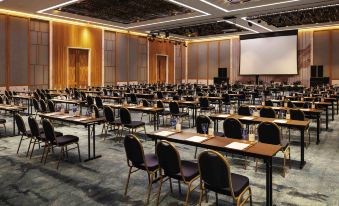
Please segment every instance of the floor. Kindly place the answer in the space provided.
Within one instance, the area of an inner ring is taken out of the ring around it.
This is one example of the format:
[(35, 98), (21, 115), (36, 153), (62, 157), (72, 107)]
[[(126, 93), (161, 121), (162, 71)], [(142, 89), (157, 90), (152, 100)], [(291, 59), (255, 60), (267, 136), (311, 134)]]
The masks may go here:
[[(102, 158), (87, 162), (78, 162), (76, 151), (70, 152), (69, 159), (61, 163), (59, 170), (56, 170), (56, 161), (58, 157), (58, 150), (48, 158), (46, 166), (40, 163), (40, 159), (42, 151), (37, 148), (34, 152), (32, 159), (26, 158), (27, 140), (22, 145), (18, 156), (16, 152), (20, 137), (4, 137), (4, 130), (0, 127), (0, 205), (18, 205), (22, 206), (29, 205), (92, 205), (144, 205), (146, 192), (147, 180), (146, 172), (138, 172), (132, 175), (127, 196), (124, 196), (124, 190), (128, 169), (123, 144), (109, 134), (105, 140), (101, 133), (101, 126), (97, 126), (97, 153), (101, 154)], [(282, 178), (281, 161), (274, 161), (273, 186), (273, 204), (278, 205), (286, 205), (290, 206), (299, 205), (311, 206), (332, 205), (339, 205), (339, 178), (338, 174), (339, 168), (339, 143), (338, 139), (339, 123), (337, 115), (335, 121), (330, 122), (330, 132), (322, 131), (321, 136), (321, 141), (320, 145), (315, 145), (315, 130), (311, 131), (312, 142), (306, 151), (305, 159), (307, 163), (303, 170), (298, 169), (297, 163), (293, 162), (292, 168), (288, 170), (286, 178)], [(243, 166), (244, 162), (242, 157), (229, 157), (232, 164), (231, 171), (249, 177), (253, 195), (254, 205), (265, 205), (265, 175), (264, 164), (260, 164), (260, 168), (256, 173), (254, 169), (255, 163), (253, 159), (249, 159), (249, 167), (245, 170)], [(165, 183), (162, 191), (160, 205), (183, 205), (185, 200), (186, 187), (183, 185), (183, 194), (179, 194), (177, 184), (174, 182), (174, 192), (170, 193), (169, 184)], [(65, 134), (71, 134), (79, 136), (82, 159), (87, 157), (87, 132), (85, 128), (72, 125), (56, 125), (56, 130), (61, 131)], [(176, 145), (183, 159), (193, 160), (194, 148), (189, 146), (181, 145)], [(228, 197), (219, 195), (219, 205), (233, 205), (232, 200)], [(154, 142), (142, 140), (146, 152), (154, 152)], [(296, 143), (291, 150), (292, 159), (299, 160), (299, 147)], [(155, 206), (158, 184), (154, 184), (150, 204)], [(190, 200), (191, 205), (198, 205), (199, 189), (194, 192)], [(202, 205), (215, 205), (215, 195), (210, 192), (208, 203)], [(12, 121), (11, 117), (7, 117), (7, 132), (12, 133)], [(137, 114), (133, 114), (133, 118), (137, 119), (141, 117)], [(298, 140), (298, 133), (294, 133), (294, 139)], [(147, 131), (153, 131), (153, 127), (148, 126)], [(282, 153), (277, 155), (282, 158)]]

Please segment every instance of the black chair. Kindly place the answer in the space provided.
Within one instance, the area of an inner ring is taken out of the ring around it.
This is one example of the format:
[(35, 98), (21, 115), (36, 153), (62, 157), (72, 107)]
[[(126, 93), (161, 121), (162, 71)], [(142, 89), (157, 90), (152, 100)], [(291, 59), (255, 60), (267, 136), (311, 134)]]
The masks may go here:
[(228, 118), (224, 120), (223, 124), (224, 136), (228, 138), (239, 139), (243, 139), (242, 135), (243, 125), (238, 119), (232, 118)]
[(51, 94), (47, 93), (45, 95), (47, 100), (51, 100), (52, 98)]
[(225, 104), (225, 110), (227, 110), (227, 106), (230, 106), (231, 104), (231, 100), (229, 94), (225, 93), (223, 94), (222, 95), (222, 102), (224, 106)]
[[(17, 150), (17, 154), (18, 154), (21, 146), (22, 141), (25, 140), (30, 139), (32, 135), (30, 131), (27, 131), (24, 121), (21, 115), (17, 113), (14, 116), (15, 121), (18, 129), (19, 135), (21, 135), (21, 136)], [(28, 150), (26, 155), (27, 157), (28, 152)]]
[(6, 137), (6, 132), (7, 134), (6, 129), (6, 120), (4, 119), (0, 119), (0, 125), (3, 125), (5, 131), (5, 135)]
[(272, 100), (266, 100), (265, 102), (265, 106), (268, 106), (273, 107), (274, 106)]
[(209, 98), (203, 97), (202, 97), (200, 98), (199, 99), (200, 113), (205, 112), (210, 112), (214, 110), (215, 112), (215, 107), (210, 105), (210, 103), (208, 99)]
[[(275, 145), (280, 145), (282, 146), (281, 150), (284, 155), (283, 176), (284, 178), (286, 174), (286, 163), (287, 155), (290, 163), (290, 148), (289, 143), (282, 142), (281, 137), (281, 132), (279, 128), (275, 123), (271, 122), (263, 122), (259, 124), (257, 129), (258, 133), (258, 141), (263, 143)], [(256, 172), (257, 170), (257, 165), (258, 161), (256, 159)], [(291, 168), (291, 164), (289, 164), (290, 166)]]
[(120, 108), (120, 115), (121, 123), (123, 127), (123, 128), (127, 128), (129, 132), (136, 133), (137, 128), (143, 127), (142, 128), (146, 135), (146, 130), (145, 123), (141, 121), (132, 121), (130, 112), (129, 111), (127, 108)]
[(157, 93), (157, 98), (160, 99), (164, 99), (164, 97), (163, 92), (159, 91)]
[(88, 109), (91, 105), (95, 104), (94, 103), (94, 101), (93, 97), (88, 95), (86, 98), (86, 105)]
[[(146, 172), (148, 176), (148, 190), (146, 202), (149, 203), (150, 195), (152, 189), (152, 185), (155, 181), (156, 176), (159, 169), (159, 165), (157, 157), (155, 154), (145, 154), (144, 151), (143, 147), (140, 141), (135, 135), (129, 134), (124, 138), (124, 145), (127, 158), (127, 164), (129, 168), (129, 171), (127, 180), (125, 188), (125, 197), (127, 194), (128, 186), (131, 174), (137, 171), (141, 170), (146, 171)], [(133, 168), (135, 168), (134, 172)]]
[(173, 101), (172, 100), (169, 104), (170, 111), (172, 118), (186, 118), (188, 120), (189, 126), (190, 128), (190, 124), (189, 113), (187, 112), (180, 112), (179, 108), (179, 104), (177, 102)]
[(129, 103), (132, 104), (138, 104), (138, 102), (136, 94), (132, 93), (130, 95), (130, 99)]
[(98, 96), (96, 96), (95, 99), (96, 105), (99, 109), (103, 109), (104, 105), (103, 104), (102, 98)]
[(93, 113), (95, 113), (95, 118), (100, 118), (101, 114), (100, 116), (100, 111), (98, 107), (95, 105), (91, 105), (90, 108), (91, 113), (95, 112)]
[(157, 108), (161, 108), (163, 109), (159, 114), (159, 116), (162, 116), (163, 120), (163, 125), (165, 125), (165, 117), (171, 116), (171, 115), (170, 111), (166, 110), (162, 101), (158, 100), (157, 103)]
[(275, 118), (276, 114), (274, 110), (270, 107), (264, 107), (260, 109), (260, 117), (273, 118)]
[[(303, 111), (299, 109), (291, 109), (290, 112), (290, 119), (293, 120), (305, 121), (306, 120), (305, 115)], [(309, 125), (306, 129), (306, 131), (308, 134), (309, 139), (308, 142), (308, 146), (309, 146), (311, 142), (311, 138), (309, 129)], [(289, 142), (290, 140), (290, 128), (289, 130)]]
[[(201, 205), (202, 199), (205, 193), (207, 202), (207, 191), (211, 191), (215, 192), (216, 196), (216, 205), (218, 205), (218, 194), (222, 194), (224, 195), (231, 196), (238, 206), (244, 205), (250, 199), (250, 205), (252, 205), (252, 194), (250, 186), (248, 177), (233, 173), (231, 174), (230, 165), (226, 157), (215, 151), (208, 150), (201, 153), (198, 158), (199, 171), (200, 175), (200, 192), (199, 205)], [(248, 195), (244, 196), (247, 191)]]
[[(59, 162), (60, 164), (61, 159), (64, 159), (64, 155), (68, 156), (68, 151), (72, 150), (73, 149), (77, 149), (78, 151), (78, 156), (80, 163), (81, 161), (80, 151), (79, 144), (79, 137), (71, 135), (69, 135), (57, 136), (54, 131), (54, 127), (53, 126), (48, 119), (43, 119), (42, 122), (44, 133), (45, 138), (46, 138), (45, 142), (46, 144), (44, 148), (43, 155), (44, 156), (45, 154), (45, 158), (44, 163), (45, 165), (48, 155), (49, 151), (54, 147), (60, 147), (61, 149), (58, 162), (57, 165), (57, 170), (59, 167)], [(76, 147), (72, 148), (67, 148), (71, 145), (74, 145), (75, 143)]]
[(158, 159), (160, 167), (160, 184), (158, 192), (157, 201), (157, 206), (159, 204), (161, 189), (163, 182), (170, 180), (171, 191), (172, 193), (172, 183), (171, 179), (176, 179), (179, 183), (179, 190), (181, 194), (181, 189), (180, 182), (182, 182), (187, 185), (188, 185), (188, 189), (186, 197), (186, 205), (188, 205), (189, 201), (190, 194), (194, 189), (198, 187), (198, 185), (192, 188), (192, 183), (199, 178), (198, 164), (194, 162), (183, 160), (181, 160), (180, 156), (177, 150), (174, 145), (167, 141), (160, 141), (156, 146), (156, 152)]
[[(106, 137), (109, 126), (111, 130), (116, 131), (117, 131), (117, 135), (120, 136), (123, 134), (118, 132), (120, 131), (120, 127), (122, 126), (122, 124), (121, 120), (115, 118), (114, 112), (112, 108), (108, 106), (104, 106), (103, 110), (106, 122), (105, 120), (105, 122), (103, 126), (102, 132), (102, 134), (104, 129), (105, 131), (105, 139)], [(117, 126), (117, 130), (116, 128)]]
[[(151, 107), (151, 103), (147, 100), (146, 99), (142, 99), (142, 106), (145, 107)], [(148, 116), (149, 120), (149, 123), (151, 123), (151, 118), (150, 114), (146, 112), (142, 112), (141, 115), (141, 121), (142, 121), (144, 116)]]
[(42, 99), (39, 100), (40, 106), (40, 112), (43, 113), (47, 113), (48, 112), (46, 104), (44, 100)]
[(55, 107), (55, 105), (53, 101), (49, 100), (47, 100), (48, 107), (48, 111), (51, 112), (56, 112)]
[[(196, 120), (196, 132), (199, 134), (208, 134), (208, 129), (212, 123), (211, 119), (207, 116), (203, 115), (199, 115)], [(206, 133), (203, 131), (203, 126), (201, 125), (206, 124), (207, 128), (205, 129), (207, 130)], [(196, 158), (197, 152), (197, 148), (196, 146), (194, 158)]]
[(35, 114), (35, 119), (36, 117), (38, 112), (41, 112), (39, 103), (38, 99), (34, 98), (32, 100), (34, 109), (36, 113)]
[(251, 111), (249, 107), (250, 106), (242, 105), (238, 108), (238, 114), (244, 116), (251, 116)]

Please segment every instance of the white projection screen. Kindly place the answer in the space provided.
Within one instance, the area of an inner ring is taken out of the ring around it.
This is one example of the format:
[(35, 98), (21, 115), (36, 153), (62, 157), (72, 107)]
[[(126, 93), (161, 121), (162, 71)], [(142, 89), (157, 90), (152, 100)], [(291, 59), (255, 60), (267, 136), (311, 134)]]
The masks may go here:
[(280, 36), (260, 38), (245, 39), (241, 40), (241, 52), (240, 71), (240, 75), (293, 75), (298, 74), (297, 65), (297, 35), (291, 35), (287, 36)]

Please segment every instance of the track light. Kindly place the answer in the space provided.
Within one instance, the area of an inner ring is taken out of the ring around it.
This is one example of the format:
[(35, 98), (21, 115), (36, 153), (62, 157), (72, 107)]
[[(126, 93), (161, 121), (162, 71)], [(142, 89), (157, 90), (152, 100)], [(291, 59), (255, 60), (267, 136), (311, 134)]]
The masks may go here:
[(248, 26), (252, 27), (254, 25), (250, 22), (248, 22)]

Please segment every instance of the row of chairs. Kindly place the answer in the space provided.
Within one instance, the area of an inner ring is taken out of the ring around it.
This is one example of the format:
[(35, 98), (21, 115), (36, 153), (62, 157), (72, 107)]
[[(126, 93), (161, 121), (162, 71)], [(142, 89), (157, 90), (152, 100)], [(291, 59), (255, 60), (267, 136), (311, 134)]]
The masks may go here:
[[(156, 154), (145, 154), (143, 147), (139, 139), (133, 135), (127, 135), (124, 139), (124, 145), (126, 153), (129, 170), (127, 181), (125, 188), (125, 195), (127, 195), (129, 181), (131, 174), (139, 170), (146, 171), (149, 179), (148, 182), (148, 189), (146, 201), (148, 205), (153, 184), (159, 180), (160, 182), (157, 195), (157, 205), (159, 205), (162, 186), (165, 181), (169, 180), (171, 191), (173, 193), (172, 179), (178, 181), (180, 193), (181, 191), (181, 182), (188, 186), (186, 197), (186, 204), (188, 206), (191, 192), (200, 186), (200, 193), (199, 204), (201, 204), (204, 195), (207, 203), (207, 192), (212, 191), (216, 193), (216, 200), (218, 204), (218, 200), (217, 193), (230, 196), (236, 201), (238, 206), (243, 205), (249, 200), (252, 206), (252, 194), (248, 178), (242, 175), (231, 173), (230, 165), (226, 157), (215, 151), (208, 150), (201, 153), (198, 159), (198, 163), (186, 160), (182, 160), (178, 151), (174, 145), (167, 141), (160, 141), (156, 146)], [(200, 182), (194, 186), (192, 184), (200, 179)]]

